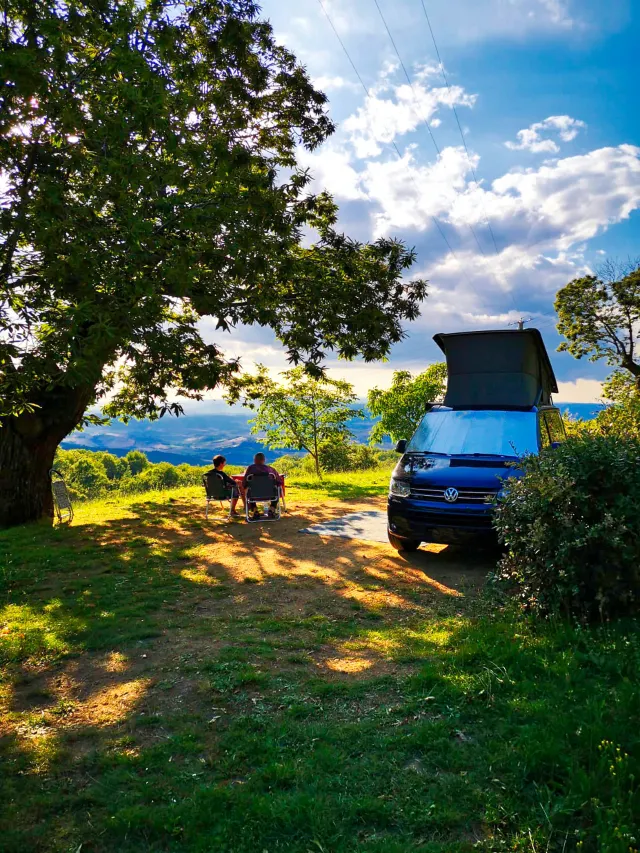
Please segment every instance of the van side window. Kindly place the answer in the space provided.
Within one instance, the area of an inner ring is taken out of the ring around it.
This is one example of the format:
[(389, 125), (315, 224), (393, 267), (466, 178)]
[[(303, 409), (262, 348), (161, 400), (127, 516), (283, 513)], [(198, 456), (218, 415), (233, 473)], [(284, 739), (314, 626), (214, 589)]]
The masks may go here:
[(555, 409), (549, 409), (540, 413), (540, 427), (542, 446), (545, 447), (552, 443), (557, 443), (562, 442), (565, 438), (565, 431), (563, 422), (559, 411)]
[(544, 412), (538, 412), (538, 423), (540, 438), (540, 444), (541, 448), (545, 448), (550, 446), (550, 442), (548, 430)]

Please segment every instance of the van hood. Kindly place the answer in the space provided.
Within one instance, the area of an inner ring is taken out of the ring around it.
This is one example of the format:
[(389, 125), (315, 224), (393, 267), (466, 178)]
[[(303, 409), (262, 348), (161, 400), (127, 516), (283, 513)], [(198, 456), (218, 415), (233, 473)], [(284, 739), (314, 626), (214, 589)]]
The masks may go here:
[(394, 472), (393, 477), (410, 479), (413, 483), (446, 488), (450, 487), (495, 490), (500, 488), (503, 480), (513, 477), (522, 477), (522, 470), (512, 465), (518, 460), (505, 460), (479, 456), (471, 458), (455, 457), (440, 457), (417, 454), (405, 454), (398, 463)]

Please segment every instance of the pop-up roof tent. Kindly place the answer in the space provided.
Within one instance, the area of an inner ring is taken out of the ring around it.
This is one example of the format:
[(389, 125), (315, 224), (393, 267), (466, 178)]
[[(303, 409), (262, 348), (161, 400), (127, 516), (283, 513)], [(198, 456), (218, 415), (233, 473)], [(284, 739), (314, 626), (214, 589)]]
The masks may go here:
[(536, 329), (467, 332), (435, 335), (434, 339), (446, 356), (448, 381), (444, 404), (455, 409), (507, 409), (526, 410), (534, 406), (551, 404), (551, 394), (558, 391), (555, 376), (540, 332)]

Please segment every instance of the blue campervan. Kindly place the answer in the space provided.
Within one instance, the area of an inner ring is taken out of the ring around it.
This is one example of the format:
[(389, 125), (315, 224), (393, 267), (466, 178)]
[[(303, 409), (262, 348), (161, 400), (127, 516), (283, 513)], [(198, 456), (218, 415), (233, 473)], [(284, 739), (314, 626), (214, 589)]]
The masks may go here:
[(557, 383), (540, 333), (536, 329), (486, 331), (436, 335), (434, 339), (445, 354), (448, 371), (447, 391), (442, 404), (425, 403), (425, 413), (411, 440), (400, 440), (395, 448), (402, 455), (392, 474), (388, 502), (388, 534), (390, 543), (399, 551), (415, 551), (422, 542), (453, 542), (468, 534), (492, 535), (492, 516), (494, 503), (506, 477), (518, 475), (517, 462), (520, 456), (560, 442), (565, 435), (561, 414), (553, 405), (551, 394), (557, 392)]

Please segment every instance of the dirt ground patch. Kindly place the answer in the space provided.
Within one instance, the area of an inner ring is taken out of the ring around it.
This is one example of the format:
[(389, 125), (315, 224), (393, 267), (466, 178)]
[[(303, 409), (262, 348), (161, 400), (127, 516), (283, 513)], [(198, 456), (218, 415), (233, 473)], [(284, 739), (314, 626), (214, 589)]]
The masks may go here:
[(340, 630), (343, 625), (400, 626), (427, 614), (433, 606), (459, 607), (481, 587), (492, 560), (482, 553), (429, 544), (413, 554), (397, 554), (388, 544), (300, 534), (301, 528), (355, 511), (384, 507), (383, 499), (351, 503), (328, 501), (319, 504), (293, 499), (280, 522), (248, 525), (242, 519), (229, 522), (214, 513), (206, 523), (199, 524), (202, 507), (193, 501), (175, 501), (154, 515), (153, 506), (139, 505), (136, 516), (104, 527), (99, 536), (103, 545), (125, 547), (143, 521), (145, 538), (166, 560), (166, 569), (184, 581), (183, 594), (162, 604), (168, 625), (145, 643), (78, 655), (53, 665), (24, 667), (14, 680), (2, 730), (15, 733), (22, 739), (60, 731), (82, 751), (88, 729), (95, 738), (103, 730), (123, 732), (136, 717), (196, 710), (210, 701), (207, 667), (214, 669), (213, 690), (224, 694), (227, 680), (236, 691), (224, 667), (246, 667), (237, 677), (245, 691), (252, 688), (251, 679), (288, 673), (339, 682), (396, 674), (412, 662), (395, 659), (388, 639), (362, 640)]

